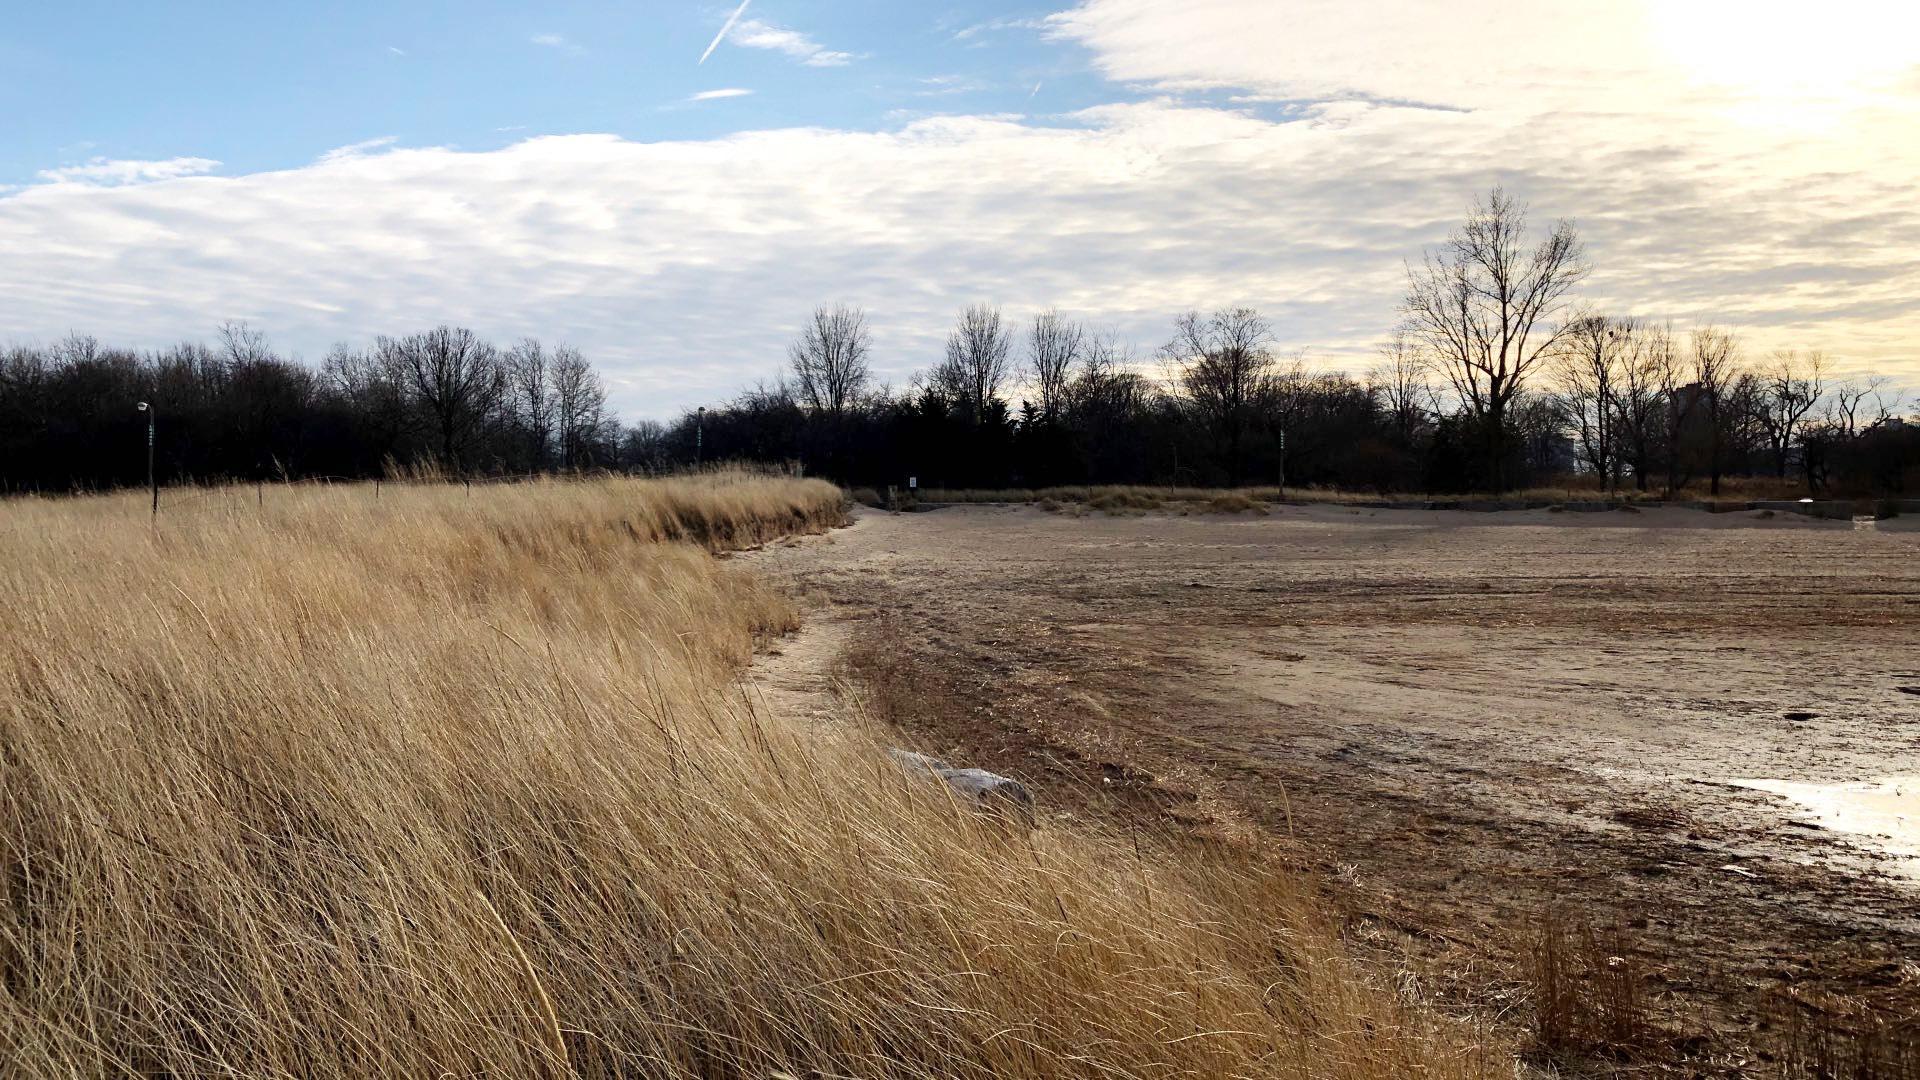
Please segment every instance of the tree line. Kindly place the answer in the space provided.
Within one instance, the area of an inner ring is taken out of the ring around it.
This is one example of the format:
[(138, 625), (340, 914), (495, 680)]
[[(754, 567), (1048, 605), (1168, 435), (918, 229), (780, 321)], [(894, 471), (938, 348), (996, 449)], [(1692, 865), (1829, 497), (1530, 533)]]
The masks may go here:
[(781, 373), (721, 405), (686, 412), (673, 423), (620, 424), (608, 411), (603, 382), (579, 350), (528, 339), (502, 348), (456, 326), (333, 348), (317, 366), (281, 357), (258, 329), (230, 322), (213, 341), (142, 352), (105, 347), (90, 337), (0, 351), (0, 487), (44, 491), (101, 488), (144, 480), (142, 400), (154, 407), (162, 479), (368, 477), (416, 466), (464, 476), (608, 468), (651, 472), (728, 459), (793, 464), (851, 485), (994, 487), (1069, 484), (1301, 484), (1383, 491), (1505, 490), (1579, 475), (1606, 489), (1669, 493), (1756, 473), (1836, 496), (1920, 492), (1920, 422), (1880, 379), (1839, 380), (1823, 352), (1788, 351), (1751, 359), (1735, 333), (1708, 325), (1680, 333), (1666, 323), (1593, 309), (1574, 294), (1591, 268), (1574, 225), (1560, 220), (1535, 238), (1522, 205), (1496, 188), (1443, 244), (1409, 265), (1398, 320), (1369, 369), (1359, 374), (1312, 369), (1256, 309), (1181, 314), (1164, 342), (1147, 349), (1048, 309), (1018, 322), (993, 305), (973, 304), (959, 312), (939, 360), (901, 388), (877, 382), (867, 313), (844, 303), (819, 307), (792, 340)]
[(967, 487), (1073, 484), (1304, 484), (1384, 491), (1499, 491), (1581, 475), (1599, 487), (1670, 495), (1697, 485), (1716, 495), (1729, 475), (1764, 475), (1834, 495), (1920, 493), (1920, 416), (1908, 420), (1883, 378), (1837, 381), (1823, 352), (1784, 351), (1751, 360), (1735, 333), (1708, 325), (1679, 334), (1670, 324), (1598, 311), (1574, 295), (1591, 268), (1573, 224), (1560, 220), (1535, 239), (1520, 202), (1495, 188), (1443, 245), (1409, 266), (1399, 319), (1373, 365), (1361, 375), (1311, 370), (1301, 352), (1282, 349), (1271, 321), (1248, 307), (1180, 315), (1165, 342), (1149, 352), (1048, 309), (1017, 325), (994, 306), (973, 304), (959, 313), (940, 361), (900, 391), (874, 383), (866, 315), (844, 304), (820, 307), (790, 347), (786, 371), (723, 406), (684, 416), (668, 434), (677, 446), (697, 423), (718, 456), (796, 461), (848, 483)]
[(464, 328), (444, 326), (410, 335), (378, 338), (370, 347), (335, 346), (316, 367), (278, 355), (262, 332), (244, 323), (227, 323), (212, 344), (193, 342), (145, 352), (104, 346), (91, 336), (74, 335), (50, 347), (13, 346), (0, 352), (0, 486), (12, 491), (95, 489), (144, 482), (144, 428), (153, 417), (158, 471), (163, 481), (248, 479), (365, 478), (424, 466), (455, 476), (628, 466), (636, 431), (622, 428), (608, 410), (603, 382), (579, 350), (527, 339), (502, 349)]

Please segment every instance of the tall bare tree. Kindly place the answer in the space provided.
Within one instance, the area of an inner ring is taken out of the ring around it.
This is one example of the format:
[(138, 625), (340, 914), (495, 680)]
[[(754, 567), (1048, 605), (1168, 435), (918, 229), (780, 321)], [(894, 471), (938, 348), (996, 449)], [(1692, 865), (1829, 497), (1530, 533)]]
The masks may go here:
[(506, 387), (504, 371), (496, 349), (468, 329), (445, 326), (400, 338), (379, 338), (375, 350), (385, 364), (390, 366), (416, 403), (426, 412), (438, 437), (442, 466), (459, 473), (464, 470), (463, 452), (488, 416), (499, 406)]
[(505, 359), (509, 412), (525, 437), (529, 469), (537, 471), (547, 468), (554, 429), (555, 401), (551, 377), (551, 361), (543, 345), (534, 338), (525, 338), (514, 346)]
[(1804, 355), (1790, 350), (1775, 353), (1768, 364), (1759, 374), (1758, 416), (1773, 454), (1776, 477), (1785, 478), (1788, 455), (1798, 427), (1824, 396), (1828, 363), (1824, 353), (1816, 350)]
[(1579, 454), (1607, 490), (1617, 487), (1621, 471), (1620, 399), (1635, 352), (1636, 325), (1632, 320), (1611, 317), (1589, 310), (1575, 312), (1562, 332), (1553, 360), (1561, 404), (1567, 421), (1575, 432)]
[(869, 359), (871, 341), (864, 310), (842, 304), (817, 307), (800, 336), (789, 347), (789, 358), (799, 398), (817, 414), (839, 419), (866, 388), (871, 378)]
[(562, 466), (570, 471), (591, 465), (591, 452), (604, 426), (606, 397), (602, 381), (578, 349), (562, 345), (553, 350), (552, 373), (555, 427), (561, 453)]
[(1416, 340), (1404, 331), (1398, 331), (1380, 348), (1377, 361), (1367, 376), (1367, 386), (1383, 408), (1402, 448), (1408, 447), (1426, 418), (1433, 395), (1428, 379), (1429, 364), (1421, 355)]
[(944, 393), (959, 400), (969, 410), (974, 423), (981, 423), (1008, 375), (1013, 341), (999, 308), (984, 304), (974, 304), (965, 309), (947, 339), (944, 359), (932, 373), (932, 384)]
[(1705, 410), (1702, 405), (1703, 395), (1694, 380), (1694, 368), (1686, 347), (1669, 326), (1650, 334), (1646, 354), (1656, 392), (1662, 449), (1666, 467), (1665, 496), (1670, 498), (1692, 481), (1696, 461), (1695, 444), (1704, 441), (1699, 435)]
[(1267, 392), (1275, 371), (1274, 338), (1270, 323), (1251, 308), (1223, 309), (1205, 317), (1194, 311), (1178, 317), (1174, 339), (1162, 349), (1180, 387), (1216, 434), (1225, 454), (1230, 483), (1238, 485), (1241, 479), (1243, 442), (1254, 404)]
[(1618, 461), (1633, 473), (1636, 489), (1643, 492), (1648, 490), (1654, 464), (1654, 453), (1659, 443), (1666, 400), (1662, 392), (1662, 372), (1674, 353), (1671, 327), (1636, 322), (1630, 338), (1630, 348), (1619, 371), (1613, 395), (1614, 427), (1619, 442)]
[(1065, 407), (1076, 364), (1082, 359), (1086, 345), (1085, 331), (1080, 325), (1064, 319), (1052, 308), (1035, 316), (1028, 330), (1028, 375), (1036, 390), (1039, 417), (1042, 423), (1051, 424), (1057, 422)]
[(1526, 208), (1498, 187), (1471, 209), (1468, 219), (1438, 252), (1427, 252), (1420, 267), (1408, 266), (1408, 284), (1402, 307), (1405, 329), (1422, 343), (1473, 418), (1482, 422), (1495, 488), (1503, 487), (1507, 408), (1542, 361), (1553, 350), (1565, 324), (1553, 323), (1570, 290), (1590, 270), (1573, 224), (1561, 219), (1538, 244), (1529, 244)]
[(1726, 453), (1734, 427), (1740, 420), (1747, 395), (1742, 392), (1742, 360), (1739, 341), (1733, 333), (1716, 327), (1706, 326), (1694, 330), (1690, 336), (1692, 352), (1692, 384), (1688, 388), (1704, 418), (1711, 495), (1719, 495), (1726, 464)]

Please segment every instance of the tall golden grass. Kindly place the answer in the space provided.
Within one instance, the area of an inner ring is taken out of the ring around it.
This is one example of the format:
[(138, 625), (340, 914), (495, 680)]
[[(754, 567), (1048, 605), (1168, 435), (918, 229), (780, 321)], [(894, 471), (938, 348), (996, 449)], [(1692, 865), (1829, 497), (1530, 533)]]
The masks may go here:
[(1012, 830), (958, 809), (940, 790), (893, 769), (859, 725), (821, 737), (757, 712), (734, 681), (756, 637), (793, 625), (786, 602), (709, 552), (830, 526), (843, 516), (841, 493), (820, 482), (722, 476), (680, 481), (609, 480), (460, 489), (425, 484), (172, 493), (155, 529), (139, 496), (0, 503), (0, 1060), (11, 1075), (113, 1076), (1200, 1077), (1468, 1077), (1499, 1070), (1498, 1057), (1370, 982), (1341, 954), (1335, 929), (1291, 880), (1250, 855), (1156, 856), (1090, 832)]

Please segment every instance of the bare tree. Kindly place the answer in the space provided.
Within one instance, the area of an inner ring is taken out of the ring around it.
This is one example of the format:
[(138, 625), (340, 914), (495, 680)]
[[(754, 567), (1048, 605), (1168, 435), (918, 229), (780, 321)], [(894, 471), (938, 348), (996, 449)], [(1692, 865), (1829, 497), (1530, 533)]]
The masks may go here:
[(496, 349), (467, 329), (444, 326), (398, 339), (381, 337), (375, 347), (382, 361), (394, 371), (416, 403), (427, 413), (438, 436), (442, 465), (459, 473), (463, 468), (462, 454), (483, 422), (499, 406), (507, 383)]
[(591, 464), (591, 453), (604, 427), (606, 398), (602, 381), (578, 349), (562, 345), (553, 350), (552, 371), (555, 428), (558, 438), (563, 469), (576, 470)]
[(1082, 344), (1082, 361), (1068, 391), (1069, 406), (1075, 414), (1082, 416), (1097, 414), (1104, 419), (1129, 415), (1144, 406), (1150, 392), (1147, 380), (1134, 370), (1135, 358), (1133, 348), (1113, 330), (1085, 334)]
[(243, 321), (229, 321), (222, 324), (218, 331), (223, 359), (231, 367), (238, 367), (270, 360), (274, 357), (266, 334)]
[(529, 468), (537, 472), (546, 468), (554, 430), (556, 405), (551, 378), (551, 363), (543, 345), (534, 338), (525, 338), (514, 346), (505, 359), (509, 410), (517, 427), (525, 434)]
[(622, 441), (623, 464), (627, 469), (639, 471), (650, 475), (665, 471), (669, 465), (670, 451), (667, 428), (662, 424), (651, 420), (641, 420), (625, 431)]
[(1740, 407), (1748, 395), (1735, 393), (1741, 387), (1742, 365), (1738, 338), (1732, 333), (1709, 325), (1693, 331), (1690, 338), (1692, 350), (1692, 383), (1688, 389), (1703, 414), (1706, 431), (1710, 494), (1719, 495), (1730, 432), (1743, 414)]
[(1796, 430), (1824, 395), (1827, 363), (1824, 353), (1816, 350), (1803, 356), (1796, 351), (1777, 351), (1760, 374), (1761, 385), (1757, 403), (1759, 419), (1773, 453), (1776, 477), (1785, 478), (1787, 457), (1795, 437)]
[(1660, 405), (1662, 447), (1666, 465), (1665, 494), (1669, 499), (1691, 480), (1693, 459), (1690, 444), (1699, 426), (1698, 415), (1705, 411), (1700, 407), (1701, 395), (1692, 380), (1692, 369), (1678, 338), (1668, 326), (1650, 336), (1647, 356)]
[(1670, 327), (1635, 323), (1613, 393), (1614, 419), (1613, 425), (1618, 438), (1618, 462), (1633, 473), (1637, 490), (1647, 492), (1653, 463), (1653, 456), (1661, 431), (1661, 417), (1665, 399), (1662, 393), (1662, 374), (1673, 353), (1673, 337)]
[(1429, 364), (1420, 354), (1416, 340), (1404, 331), (1398, 331), (1380, 348), (1378, 360), (1367, 376), (1367, 386), (1384, 409), (1401, 447), (1411, 446), (1414, 435), (1425, 421), (1433, 395), (1428, 379)]
[[(1310, 405), (1328, 386), (1328, 376), (1314, 376), (1306, 370), (1304, 349), (1283, 357), (1275, 356), (1267, 376), (1256, 390), (1255, 404), (1277, 435), (1293, 430), (1297, 436), (1298, 422)], [(1344, 375), (1334, 375), (1333, 380), (1344, 380)]]
[(1138, 475), (1148, 458), (1147, 448), (1138, 437), (1140, 419), (1148, 412), (1156, 392), (1150, 379), (1137, 370), (1135, 350), (1112, 329), (1086, 333), (1082, 342), (1082, 358), (1069, 389), (1067, 409), (1084, 451), (1090, 480)]
[(1573, 224), (1560, 219), (1540, 243), (1528, 246), (1525, 207), (1497, 187), (1473, 207), (1466, 222), (1439, 252), (1428, 252), (1419, 268), (1408, 266), (1408, 285), (1402, 306), (1405, 330), (1419, 340), (1472, 416), (1483, 423), (1495, 488), (1504, 487), (1506, 410), (1543, 358), (1553, 350), (1563, 329), (1552, 324), (1569, 291), (1590, 270)]
[(1049, 309), (1035, 316), (1028, 333), (1028, 374), (1037, 392), (1039, 419), (1048, 425), (1056, 422), (1065, 407), (1075, 364), (1081, 359), (1086, 346), (1084, 329), (1078, 324), (1062, 319), (1055, 310)]
[(838, 304), (817, 307), (800, 337), (789, 346), (789, 357), (799, 396), (814, 412), (840, 419), (848, 406), (856, 402), (871, 378), (869, 363), (870, 337), (863, 309)]
[(1864, 383), (1848, 380), (1834, 387), (1827, 412), (1827, 423), (1832, 430), (1849, 439), (1855, 438), (1863, 431), (1883, 424), (1893, 416), (1897, 404), (1889, 405), (1883, 394), (1887, 381), (1886, 377), (1876, 375), (1868, 378)]
[(349, 404), (370, 441), (375, 465), (397, 457), (402, 449), (402, 440), (413, 430), (415, 416), (410, 406), (408, 391), (397, 368), (380, 353), (354, 349), (343, 342), (334, 345), (323, 360), (321, 374), (323, 384)]
[(71, 333), (55, 346), (53, 352), (56, 361), (64, 366), (73, 367), (99, 362), (106, 355), (96, 336)]
[(973, 304), (963, 311), (955, 328), (947, 337), (945, 357), (932, 374), (932, 384), (944, 393), (958, 400), (969, 409), (974, 423), (982, 422), (1008, 374), (1013, 339), (998, 308), (984, 304)]
[(1192, 311), (1177, 319), (1175, 338), (1162, 349), (1180, 387), (1213, 429), (1225, 452), (1230, 484), (1240, 484), (1243, 440), (1252, 407), (1266, 392), (1274, 374), (1273, 334), (1270, 324), (1253, 309), (1238, 308), (1218, 311), (1206, 318)]
[(1604, 489), (1617, 488), (1621, 472), (1620, 397), (1633, 357), (1636, 326), (1630, 319), (1618, 319), (1584, 309), (1571, 317), (1561, 333), (1554, 359), (1560, 401), (1567, 421), (1574, 430), (1581, 458), (1597, 474)]

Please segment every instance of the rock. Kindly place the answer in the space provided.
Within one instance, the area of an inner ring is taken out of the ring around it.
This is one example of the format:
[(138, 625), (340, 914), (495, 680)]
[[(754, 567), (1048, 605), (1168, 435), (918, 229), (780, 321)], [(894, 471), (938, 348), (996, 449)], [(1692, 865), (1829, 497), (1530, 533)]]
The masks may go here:
[(888, 750), (889, 756), (904, 769), (913, 770), (925, 770), (937, 774), (941, 771), (952, 768), (945, 761), (919, 753), (896, 748)]
[(1030, 791), (1018, 781), (979, 768), (956, 768), (941, 760), (927, 755), (895, 748), (888, 751), (889, 756), (903, 769), (911, 773), (925, 773), (943, 781), (954, 791), (984, 809), (1010, 811), (1031, 826), (1033, 819), (1034, 800)]

